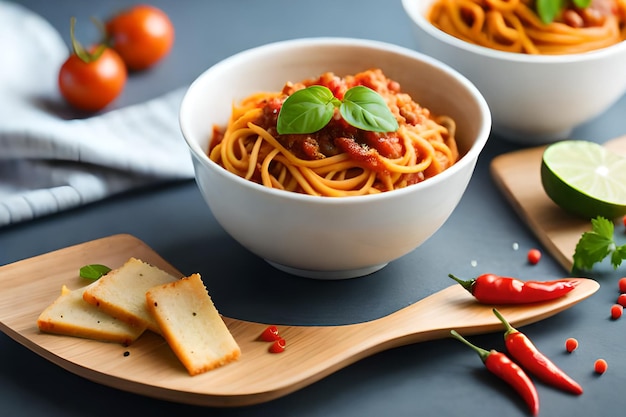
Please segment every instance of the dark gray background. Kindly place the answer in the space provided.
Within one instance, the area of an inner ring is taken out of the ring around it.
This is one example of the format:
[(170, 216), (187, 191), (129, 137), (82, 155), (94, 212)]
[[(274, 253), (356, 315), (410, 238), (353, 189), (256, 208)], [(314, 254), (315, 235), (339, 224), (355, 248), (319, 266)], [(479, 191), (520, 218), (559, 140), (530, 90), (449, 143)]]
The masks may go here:
[[(225, 234), (210, 214), (193, 181), (154, 186), (68, 212), (0, 229), (0, 265), (111, 234), (129, 233), (143, 240), (183, 273), (201, 272), (221, 313), (232, 317), (278, 323), (307, 324), (341, 324), (373, 319), (390, 313), (451, 284), (447, 273), (470, 277), (486, 272), (536, 279), (550, 279), (569, 275), (546, 254), (536, 267), (526, 264), (526, 250), (540, 245), (524, 223), (520, 220), (494, 184), (488, 171), (491, 158), (520, 147), (492, 136), (480, 159), (468, 190), (448, 222), (426, 244), (372, 276), (347, 281), (323, 282), (287, 276), (246, 251)], [(203, 408), (160, 401), (92, 383), (53, 365), (0, 333), (0, 401), (3, 416), (111, 416), (136, 413), (147, 416), (236, 416), (527, 416), (529, 411), (516, 394), (485, 370), (476, 354), (454, 340), (433, 341), (399, 348), (372, 356), (292, 395), (261, 405), (232, 409)], [(374, 39), (415, 48), (409, 21), (398, 0), (277, 0), (169, 1), (151, 1), (168, 12), (176, 28), (176, 44), (170, 56), (155, 69), (132, 76), (116, 107), (141, 102), (188, 84), (207, 67), (236, 52), (273, 41), (312, 36), (341, 36)], [(617, 281), (626, 266), (615, 272), (603, 263), (594, 275), (603, 286), (593, 297), (553, 318), (522, 328), (540, 348), (582, 384), (586, 392), (578, 398), (538, 383), (542, 416), (613, 416), (626, 410), (626, 321), (610, 321), (609, 309), (617, 297)], [(133, 1), (102, 2), (29, 0), (20, 2), (49, 20), (69, 43), (69, 16), (78, 17), (77, 35), (85, 43), (96, 36), (88, 16), (107, 16)], [(599, 118), (577, 129), (571, 137), (601, 142), (625, 134), (626, 97)], [(503, 350), (502, 334), (498, 333), (470, 338), (480, 346)], [(609, 362), (609, 372), (599, 377), (593, 374), (593, 362), (601, 356)], [(577, 337), (581, 346), (572, 356), (563, 352), (566, 337)]]

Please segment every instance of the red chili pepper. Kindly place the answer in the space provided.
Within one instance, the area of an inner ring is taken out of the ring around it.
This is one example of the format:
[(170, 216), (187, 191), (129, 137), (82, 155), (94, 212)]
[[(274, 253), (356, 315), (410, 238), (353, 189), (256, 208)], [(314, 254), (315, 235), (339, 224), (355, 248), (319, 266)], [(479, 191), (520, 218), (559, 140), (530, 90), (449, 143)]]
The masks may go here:
[(535, 387), (532, 381), (519, 365), (514, 362), (503, 353), (494, 350), (488, 351), (472, 344), (455, 331), (451, 330), (451, 335), (473, 349), (478, 353), (486, 368), (491, 372), (506, 382), (518, 392), (527, 404), (532, 414), (537, 415), (539, 411), (539, 398)]
[(571, 280), (567, 279), (550, 281), (523, 281), (515, 278), (498, 276), (494, 274), (484, 274), (474, 279), (468, 280), (462, 280), (451, 274), (448, 275), (460, 284), (474, 296), (479, 302), (487, 304), (521, 304), (538, 302), (552, 300), (563, 296), (574, 289), (578, 283), (576, 280)]
[(558, 367), (547, 357), (539, 351), (529, 338), (524, 334), (511, 326), (509, 322), (495, 309), (492, 309), (494, 313), (504, 325), (506, 329), (504, 337), (507, 350), (514, 360), (530, 373), (546, 383), (560, 389), (579, 395), (583, 393), (582, 387)]

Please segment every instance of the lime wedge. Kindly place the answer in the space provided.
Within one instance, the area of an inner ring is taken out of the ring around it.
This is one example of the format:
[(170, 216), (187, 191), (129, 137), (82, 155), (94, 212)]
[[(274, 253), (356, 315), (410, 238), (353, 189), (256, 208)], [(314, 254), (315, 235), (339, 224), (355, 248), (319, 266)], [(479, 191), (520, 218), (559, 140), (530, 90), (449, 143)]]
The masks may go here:
[(544, 150), (541, 168), (542, 185), (548, 196), (559, 206), (570, 213), (587, 218), (594, 218), (600, 215), (611, 220), (626, 214), (626, 158), (617, 154), (594, 142), (578, 140), (566, 140), (551, 144)]

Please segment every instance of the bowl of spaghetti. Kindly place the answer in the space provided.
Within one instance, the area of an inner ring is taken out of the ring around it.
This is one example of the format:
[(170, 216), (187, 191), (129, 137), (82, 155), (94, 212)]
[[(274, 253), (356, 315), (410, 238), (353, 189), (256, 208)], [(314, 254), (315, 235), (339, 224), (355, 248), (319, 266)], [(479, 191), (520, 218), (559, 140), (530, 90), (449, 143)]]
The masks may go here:
[[(534, 0), (402, 0), (404, 9), (412, 22), (417, 42), (417, 49), (446, 63), (462, 73), (477, 86), (488, 102), (492, 113), (494, 134), (524, 144), (540, 144), (568, 138), (574, 128), (598, 116), (619, 100), (626, 90), (626, 0), (575, 0), (586, 7), (574, 6), (573, 0), (538, 2)], [(546, 8), (541, 6), (563, 4), (562, 8)]]
[(322, 279), (343, 279), (368, 275), (419, 247), (444, 224), (462, 197), (490, 132), (491, 120), (488, 105), (476, 87), (462, 75), (438, 61), (410, 49), (368, 40), (336, 38), (312, 38), (277, 42), (241, 52), (210, 67), (191, 84), (180, 106), (180, 126), (192, 157), (197, 184), (212, 214), (226, 232), (243, 246), (283, 272), (299, 276)]

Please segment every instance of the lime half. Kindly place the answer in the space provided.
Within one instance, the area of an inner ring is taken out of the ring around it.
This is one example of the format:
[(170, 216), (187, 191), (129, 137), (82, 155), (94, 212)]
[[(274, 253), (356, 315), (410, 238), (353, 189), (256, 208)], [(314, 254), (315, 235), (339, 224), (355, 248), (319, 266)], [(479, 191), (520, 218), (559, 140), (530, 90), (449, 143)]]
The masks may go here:
[(626, 215), (626, 158), (617, 154), (594, 142), (578, 140), (565, 140), (549, 145), (543, 153), (541, 172), (542, 185), (548, 196), (559, 206), (570, 213), (587, 218), (593, 218), (599, 216), (611, 219)]

